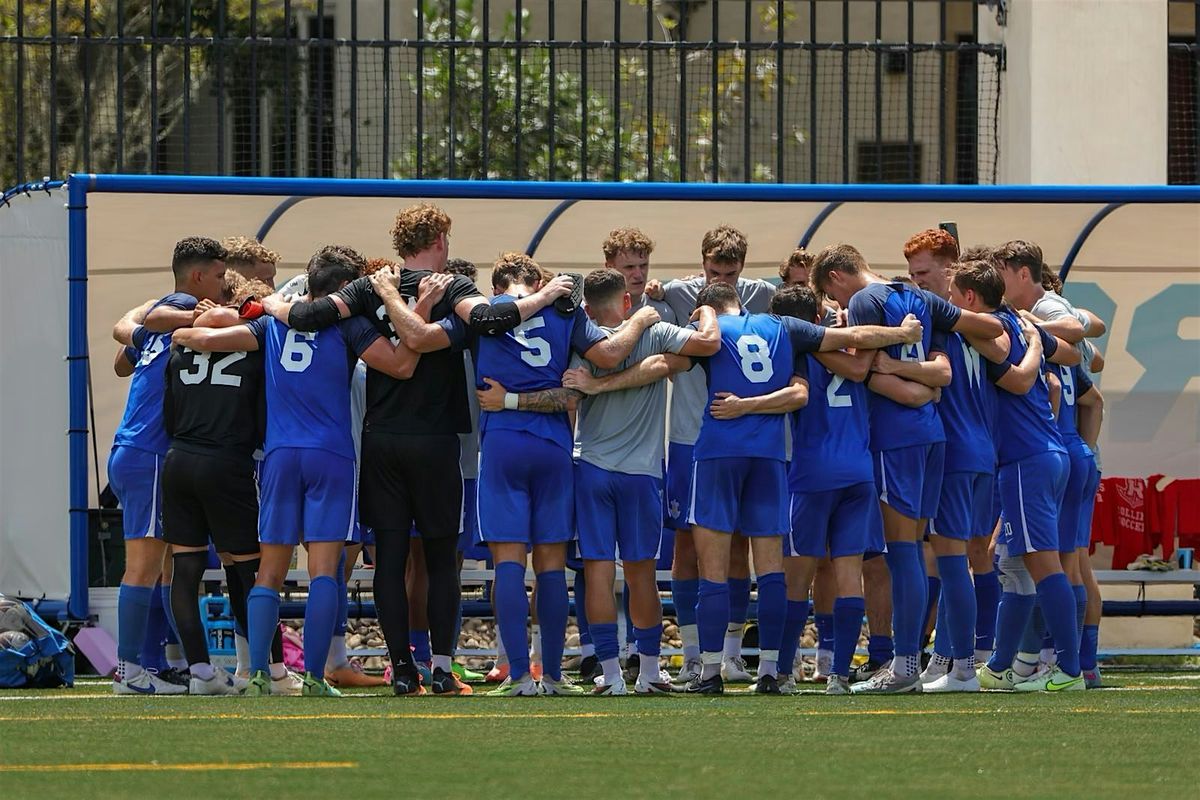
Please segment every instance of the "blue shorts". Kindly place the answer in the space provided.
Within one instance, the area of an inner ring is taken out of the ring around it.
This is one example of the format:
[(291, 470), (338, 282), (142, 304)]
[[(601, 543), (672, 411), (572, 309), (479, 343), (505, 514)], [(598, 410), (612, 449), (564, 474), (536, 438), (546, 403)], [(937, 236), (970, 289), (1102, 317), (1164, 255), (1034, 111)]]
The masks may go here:
[(661, 539), (663, 512), (663, 483), (661, 479), (643, 475), (633, 475), (605, 470), (581, 460), (575, 463), (575, 512), (579, 538), (579, 553), (584, 560), (615, 561), (619, 552), (622, 561), (633, 562), (658, 558)]
[(937, 513), (944, 468), (945, 448), (944, 441), (926, 445), (917, 445), (873, 453), (876, 487), (879, 493), (878, 499), (909, 519), (933, 519)]
[(1101, 479), (1101, 473), (1093, 455), (1091, 464), (1080, 520), (1080, 525), (1076, 542), (1076, 548), (1089, 548), (1091, 543), (1091, 536), (1095, 499)]
[(789, 531), (786, 463), (778, 460), (754, 457), (725, 457), (694, 462), (691, 504), (688, 519), (689, 524), (727, 533), (736, 532), (747, 537), (780, 536)]
[(792, 493), (791, 498), (791, 534), (785, 537), (785, 555), (835, 558), (881, 552), (885, 551), (882, 517), (873, 483), (863, 482), (848, 487), (816, 492)]
[(531, 434), (503, 429), (485, 433), (481, 445), (480, 471), (477, 486), (477, 519), (480, 542), (513, 542), (531, 545), (562, 543), (574, 539), (574, 470), (571, 454), (552, 442)]
[[(1081, 545), (1077, 543), (1081, 540), (1085, 505), (1090, 508), (1094, 503), (1095, 489), (1089, 490), (1093, 475), (1096, 470), (1094, 457), (1090, 455), (1085, 456), (1071, 454), (1069, 458), (1068, 476), (1059, 516), (1059, 551), (1065, 553), (1072, 553)], [(1088, 514), (1087, 544), (1081, 546), (1087, 547), (1090, 542), (1090, 514)]]
[(260, 483), (259, 538), (264, 544), (295, 545), (304, 542), (357, 542), (359, 538), (355, 460), (323, 450), (308, 448), (279, 448), (269, 452), (263, 462)]
[(1004, 522), (1000, 539), (1006, 546), (1009, 557), (1028, 553), (1059, 550), (1059, 510), (1065, 491), (1070, 461), (1064, 452), (1047, 452), (999, 467), (998, 476)]
[(660, 536), (660, 540), (659, 553), (656, 565), (656, 570), (668, 570), (672, 569), (673, 563), (673, 555), (675, 530), (665, 525), (661, 527)]
[(936, 518), (930, 520), (929, 530), (931, 534), (961, 541), (983, 536), (990, 536), (994, 528), (994, 520), (992, 516), (994, 475), (990, 473), (966, 472), (946, 473), (942, 482), (940, 499)]
[(124, 539), (162, 538), (161, 481), (162, 456), (132, 447), (116, 446), (111, 451), (107, 466), (109, 482), (122, 507)]
[(668, 446), (668, 455), (666, 477), (666, 512), (664, 521), (666, 526), (675, 529), (688, 527), (687, 516), (690, 506), (693, 457), (693, 445), (670, 442)]
[(459, 536), (458, 549), (466, 558), (477, 560), (485, 560), (490, 554), (485, 546), (478, 544), (477, 479), (464, 479), (462, 531)]
[(372, 527), (359, 524), (358, 528), (360, 537), (360, 543), (365, 547), (371, 547), (375, 546), (376, 542), (374, 531)]

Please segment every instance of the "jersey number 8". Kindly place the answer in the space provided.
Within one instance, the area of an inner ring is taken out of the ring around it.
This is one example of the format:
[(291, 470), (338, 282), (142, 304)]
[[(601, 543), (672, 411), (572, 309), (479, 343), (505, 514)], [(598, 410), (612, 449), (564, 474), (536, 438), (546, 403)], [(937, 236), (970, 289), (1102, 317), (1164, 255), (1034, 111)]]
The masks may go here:
[(736, 345), (740, 360), (741, 369), (746, 379), (752, 383), (767, 383), (773, 376), (773, 365), (770, 358), (769, 345), (763, 337), (753, 334), (747, 334), (739, 337)]

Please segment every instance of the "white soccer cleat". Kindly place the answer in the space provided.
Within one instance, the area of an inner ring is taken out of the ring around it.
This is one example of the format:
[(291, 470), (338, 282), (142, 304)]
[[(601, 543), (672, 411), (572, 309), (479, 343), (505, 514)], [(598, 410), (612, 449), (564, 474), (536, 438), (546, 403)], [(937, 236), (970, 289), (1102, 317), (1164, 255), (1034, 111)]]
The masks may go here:
[(781, 695), (794, 695), (797, 690), (797, 683), (794, 675), (789, 674), (785, 675), (776, 676)]
[(702, 675), (702, 662), (698, 659), (691, 659), (686, 661), (675, 679), (675, 683), (685, 684), (689, 683)]
[(271, 686), (270, 693), (273, 695), (298, 696), (302, 695), (303, 683), (303, 678), (290, 670), (288, 670), (284, 676), (280, 678), (271, 678)]
[(950, 673), (950, 663), (944, 663), (939, 664), (936, 659), (932, 659), (920, 675), (920, 679), (923, 687), (933, 683)]
[(1047, 692), (1074, 691), (1084, 690), (1086, 686), (1082, 674), (1077, 676), (1070, 676), (1057, 667), (1044, 674), (1031, 679), (1017, 683), (1014, 688), (1016, 692), (1036, 692), (1043, 691)]
[(193, 675), (190, 680), (189, 687), (189, 695), (239, 695), (244, 687), (238, 687), (237, 683), (231, 675), (223, 669), (215, 669), (212, 678), (205, 680)]
[(117, 695), (182, 695), (188, 693), (188, 687), (178, 684), (174, 684), (161, 679), (147, 670), (143, 670), (134, 677), (125, 679), (115, 677), (113, 683), (113, 692)]
[(755, 679), (747, 670), (745, 661), (741, 656), (723, 659), (721, 666), (721, 675), (724, 681), (732, 682), (736, 683), (741, 682), (750, 682)]
[(952, 673), (948, 672), (926, 683), (922, 675), (922, 693), (961, 693), (978, 692), (982, 689), (978, 677), (974, 675), (964, 679), (955, 677)]
[(886, 694), (919, 693), (923, 690), (919, 675), (913, 675), (907, 678), (898, 676), (890, 667), (877, 672), (867, 681), (853, 685), (851, 689), (852, 694)]
[[(594, 687), (591, 694), (595, 696), (624, 696), (629, 694), (628, 688), (625, 680), (623, 676), (619, 676), (614, 682), (610, 683), (604, 680), (604, 676), (601, 676), (596, 679)], [(546, 682), (544, 678), (543, 683)]]
[[(640, 674), (634, 685), (633, 690), (634, 695), (674, 694), (677, 690), (672, 684), (668, 675), (664, 672), (660, 672), (658, 681), (644, 679)], [(665, 679), (662, 678), (666, 675)]]

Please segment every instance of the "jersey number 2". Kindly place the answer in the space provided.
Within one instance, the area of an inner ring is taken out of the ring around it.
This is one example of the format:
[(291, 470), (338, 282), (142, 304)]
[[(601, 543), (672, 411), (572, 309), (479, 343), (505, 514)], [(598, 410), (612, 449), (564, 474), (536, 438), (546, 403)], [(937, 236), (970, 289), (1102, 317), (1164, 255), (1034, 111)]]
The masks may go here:
[[(246, 357), (246, 352), (235, 352), (226, 355), (211, 365), (211, 384), (223, 386), (240, 387), (242, 382), (241, 376), (225, 374), (224, 370), (230, 366)], [(211, 354), (206, 352), (188, 351), (193, 353), (195, 370), (180, 370), (180, 381), (186, 385), (199, 384), (209, 377)]]
[(769, 345), (763, 337), (753, 334), (747, 334), (739, 337), (736, 345), (740, 360), (741, 369), (746, 379), (752, 383), (767, 383), (773, 376), (773, 365), (770, 358)]

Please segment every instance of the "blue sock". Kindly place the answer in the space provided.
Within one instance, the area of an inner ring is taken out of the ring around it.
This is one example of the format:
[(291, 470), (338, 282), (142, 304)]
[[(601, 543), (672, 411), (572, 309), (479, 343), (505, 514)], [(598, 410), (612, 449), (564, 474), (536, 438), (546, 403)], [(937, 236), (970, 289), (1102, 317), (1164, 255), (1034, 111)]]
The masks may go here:
[(247, 599), (248, 640), (250, 651), (250, 670), (252, 674), (259, 671), (266, 672), (269, 668), (271, 646), (279, 621), (280, 597), (278, 593), (265, 587), (257, 586), (251, 589)]
[(659, 656), (661, 653), (662, 623), (650, 628), (633, 628), (638, 655)]
[(894, 642), (893, 637), (881, 635), (870, 635), (868, 641), (868, 656), (870, 660), (883, 665), (894, 658)]
[(1035, 597), (1035, 602), (1028, 622), (1021, 638), (1019, 652), (1038, 654), (1042, 648), (1047, 632), (1039, 599)]
[(1085, 625), (1082, 633), (1080, 651), (1080, 668), (1088, 671), (1094, 670), (1097, 665), (1097, 657), (1099, 625)]
[(1084, 624), (1084, 618), (1086, 613), (1087, 603), (1087, 590), (1085, 585), (1080, 584), (1071, 586), (1075, 600), (1077, 630), (1081, 637)]
[(800, 638), (807, 623), (809, 615), (810, 604), (809, 600), (797, 601), (788, 600), (777, 670), (781, 675), (790, 675), (793, 671)]
[(946, 615), (947, 602), (944, 596), (939, 601), (935, 624), (933, 644), (933, 654), (949, 659), (953, 659), (953, 653), (950, 634), (949, 625)]
[(412, 656), (414, 661), (420, 664), (429, 664), (432, 659), (430, 635), (429, 630), (410, 629), (409, 641), (412, 649)]
[(630, 612), (630, 599), (629, 586), (626, 582), (623, 587), (622, 597), (624, 621), (625, 625), (625, 643), (631, 655), (634, 648), (628, 646), (635, 642), (634, 632), (634, 628)]
[(860, 636), (865, 609), (865, 601), (863, 597), (838, 597), (834, 604), (834, 640), (832, 673), (848, 678), (850, 664)]
[(151, 596), (154, 591), (152, 587), (134, 586), (122, 583), (118, 595), (118, 658), (123, 661), (137, 664), (145, 637), (151, 603)]
[(823, 650), (832, 651), (835, 642), (834, 625), (834, 617), (832, 613), (816, 613), (814, 617), (818, 641), (818, 647)]
[(1080, 676), (1079, 657), (1079, 636), (1076, 626), (1075, 599), (1066, 575), (1061, 572), (1046, 577), (1037, 584), (1037, 590), (1047, 629), (1054, 641), (1060, 669), (1069, 676)]
[(696, 625), (696, 611), (698, 599), (699, 579), (673, 579), (671, 583), (672, 597), (678, 626)]
[(1002, 672), (1012, 667), (1021, 639), (1029, 622), (1036, 599), (1035, 595), (1025, 595), (1003, 592), (999, 601), (998, 608), (994, 649), (987, 666), (995, 672)]
[(321, 575), (310, 580), (309, 592), (306, 606), (303, 638), (305, 671), (318, 679), (323, 679), (325, 667), (338, 614), (338, 582), (333, 576)]
[(544, 674), (555, 680), (561, 680), (562, 659), (564, 647), (569, 607), (569, 601), (564, 571), (560, 569), (537, 574), (537, 609), (542, 641), (542, 661)]
[(494, 600), (499, 633), (509, 660), (510, 674), (515, 681), (530, 672), (529, 648), (527, 622), (529, 614), (529, 606), (525, 583), (525, 564), (505, 561), (495, 565)]
[(161, 584), (153, 589), (150, 594), (150, 604), (146, 629), (139, 656), (139, 662), (144, 668), (153, 669), (159, 672), (165, 671), (167, 667), (163, 645), (165, 641), (169, 623), (163, 604)]
[(913, 542), (888, 542), (888, 551), (885, 555), (891, 574), (893, 601), (893, 629), (896, 657), (916, 656), (919, 652), (924, 622), (926, 581), (917, 545)]
[(701, 653), (722, 653), (725, 633), (730, 621), (730, 595), (728, 582), (720, 583), (699, 579), (696, 615)]
[(974, 584), (976, 600), (975, 649), (991, 653), (995, 643), (996, 619), (1001, 590), (998, 573), (994, 570), (987, 573), (974, 575)]
[(345, 555), (344, 551), (337, 566), (336, 577), (338, 592), (338, 605), (333, 632), (333, 636), (343, 636), (347, 630), (349, 600), (347, 583), (345, 577)]
[(751, 579), (747, 578), (728, 578), (727, 583), (729, 590), (729, 623), (745, 623), (747, 619), (750, 600)]
[(596, 656), (601, 662), (619, 657), (618, 627), (617, 623), (592, 623), (591, 628), (593, 641), (596, 651)]
[(976, 601), (966, 554), (938, 557), (937, 561), (941, 584), (942, 597), (940, 605), (939, 618), (944, 610), (946, 627), (938, 626), (938, 640), (942, 639), (944, 631), (954, 659), (967, 659), (973, 656), (975, 636), (974, 629), (977, 616)]
[(786, 586), (785, 577), (783, 571), (758, 575), (758, 621), (760, 653), (766, 650), (768, 661), (774, 652), (774, 658), (778, 663), (787, 611)]
[(926, 575), (926, 599), (924, 616), (922, 620), (921, 637), (920, 641), (922, 652), (928, 646), (929, 640), (926, 634), (929, 619), (934, 610), (935, 604), (939, 606), (940, 613), (940, 605), (942, 582), (940, 576), (930, 576)]
[(581, 568), (575, 575), (574, 588), (574, 597), (577, 625), (579, 632), (581, 645), (596, 643), (591, 632), (586, 610), (586, 581), (584, 572)]

